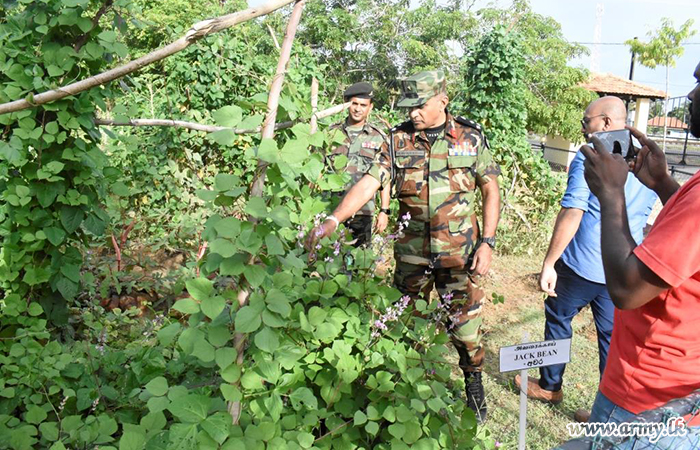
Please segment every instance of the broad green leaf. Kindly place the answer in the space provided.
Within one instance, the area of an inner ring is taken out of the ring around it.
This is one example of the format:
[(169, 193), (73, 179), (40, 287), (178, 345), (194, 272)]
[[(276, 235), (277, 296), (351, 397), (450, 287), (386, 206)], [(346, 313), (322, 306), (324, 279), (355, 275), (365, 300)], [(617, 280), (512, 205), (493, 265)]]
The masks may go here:
[(238, 333), (251, 333), (257, 330), (261, 324), (261, 313), (256, 309), (248, 305), (237, 311), (235, 318), (235, 328)]
[(203, 339), (195, 342), (193, 353), (194, 355), (204, 362), (209, 362), (214, 361), (215, 357), (215, 349), (209, 342)]
[(309, 448), (313, 445), (315, 438), (313, 437), (315, 436), (310, 433), (304, 432), (300, 432), (297, 436), (297, 440), (302, 448), (308, 449)]
[(178, 323), (178, 321), (166, 326), (158, 331), (157, 335), (161, 345), (167, 346), (171, 344), (174, 340), (175, 336), (179, 333), (183, 326)]
[(264, 199), (260, 197), (251, 197), (248, 202), (245, 209), (245, 212), (253, 217), (260, 219), (265, 218), (267, 214), (267, 209), (266, 204)]
[(181, 299), (176, 302), (172, 307), (172, 309), (181, 312), (185, 314), (197, 314), (200, 310), (200, 306), (198, 302), (191, 298), (184, 298), (186, 299)]
[[(116, 33), (110, 30), (106, 30), (96, 36), (101, 40), (109, 43), (113, 43), (116, 41), (117, 37)], [(79, 1), (77, 0), (64, 0), (64, 2), (67, 1)]]
[(152, 395), (157, 396), (162, 396), (166, 394), (168, 389), (168, 382), (164, 377), (160, 376), (155, 378), (150, 381), (145, 385), (145, 389)]
[(254, 340), (256, 347), (268, 353), (272, 353), (279, 348), (279, 337), (275, 331), (268, 327), (263, 327), (263, 329), (256, 334)]
[(216, 231), (218, 236), (219, 237), (234, 239), (240, 234), (241, 226), (241, 221), (234, 217), (228, 217), (219, 221), (213, 226)]
[(60, 212), (60, 219), (63, 226), (67, 233), (71, 234), (76, 231), (82, 222), (84, 218), (84, 213), (82, 209), (78, 207), (70, 206), (62, 206)]
[(147, 407), (150, 413), (155, 413), (163, 411), (170, 405), (171, 401), (166, 397), (151, 397), (147, 402)]
[(211, 243), (210, 248), (211, 251), (220, 255), (224, 258), (228, 258), (236, 254), (237, 250), (235, 244), (231, 241), (227, 239), (223, 238), (217, 238)]
[(245, 267), (243, 272), (248, 283), (254, 288), (259, 287), (263, 282), (266, 276), (266, 272), (264, 268), (260, 266), (256, 265), (250, 265)]
[(194, 299), (201, 301), (211, 296), (213, 292), (213, 282), (207, 278), (201, 277), (196, 279), (188, 280), (186, 283), (187, 290)]
[(168, 408), (169, 411), (182, 422), (189, 423), (201, 423), (207, 418), (210, 402), (209, 398), (202, 395), (189, 394), (186, 397), (178, 399), (178, 401), (172, 403)]
[(234, 175), (230, 174), (219, 173), (215, 177), (214, 183), (214, 187), (216, 190), (221, 192), (228, 191), (238, 186), (240, 182), (240, 178)]
[(287, 207), (277, 206), (270, 211), (269, 216), (275, 223), (281, 227), (287, 228), (293, 226), (289, 218), (289, 212)]
[(273, 392), (269, 397), (264, 400), (265, 406), (274, 422), (279, 422), (281, 414), (283, 410), (283, 404), (281, 396), (277, 392)]
[(271, 289), (267, 294), (265, 300), (267, 304), (268, 309), (279, 314), (283, 317), (288, 317), (291, 312), (291, 306), (287, 297), (283, 292), (278, 289)]
[(367, 417), (365, 413), (360, 410), (358, 410), (354, 415), (354, 425), (357, 426), (365, 424), (367, 421)]
[(303, 408), (306, 408), (312, 411), (316, 411), (318, 408), (318, 401), (311, 390), (305, 387), (298, 388), (289, 395), (289, 398), (295, 410), (299, 411)]
[(222, 384), (220, 387), (224, 399), (230, 402), (239, 401), (242, 399), (242, 395), (239, 389), (232, 385), (226, 384)]
[(218, 366), (223, 369), (230, 365), (236, 360), (237, 354), (236, 350), (233, 348), (224, 347), (226, 348), (220, 348), (216, 350), (215, 359)]
[(47, 419), (47, 414), (45, 410), (37, 405), (31, 405), (27, 408), (27, 412), (25, 416), (26, 421), (32, 424), (38, 424), (42, 422)]
[(276, 235), (272, 234), (265, 235), (265, 241), (267, 249), (267, 255), (284, 255), (285, 251), (282, 242)]
[(229, 436), (231, 423), (231, 415), (225, 412), (218, 412), (208, 417), (205, 421), (201, 423), (201, 427), (219, 444), (223, 444)]
[(262, 140), (258, 148), (257, 153), (257, 157), (262, 160), (273, 164), (278, 162), (279, 156), (279, 152), (276, 141), (272, 139), (267, 138)]
[(228, 127), (232, 128), (237, 126), (241, 122), (242, 118), (242, 109), (235, 105), (229, 105), (231, 106), (226, 106), (212, 113), (212, 117), (213, 117), (217, 125), (224, 127)]
[(125, 431), (119, 441), (119, 450), (143, 450), (145, 442), (145, 437), (143, 434), (132, 431)]
[(50, 271), (48, 269), (40, 267), (28, 267), (22, 280), (26, 283), (31, 286), (37, 285), (48, 281), (51, 275)]
[(311, 325), (316, 326), (322, 323), (326, 318), (328, 314), (326, 311), (314, 305), (308, 312), (308, 320)]
[(212, 132), (207, 135), (207, 138), (216, 143), (222, 146), (231, 146), (235, 143), (237, 136), (232, 129), (225, 129)]
[(406, 431), (406, 429), (405, 425), (398, 423), (394, 423), (388, 427), (388, 430), (391, 435), (397, 439), (401, 439), (404, 435)]
[(241, 368), (237, 363), (233, 363), (220, 372), (221, 376), (225, 381), (229, 383), (233, 383), (237, 382), (240, 378), (241, 374)]
[(379, 425), (375, 422), (371, 421), (366, 424), (365, 429), (368, 433), (372, 435), (376, 435), (379, 430)]
[(207, 298), (201, 301), (200, 306), (203, 313), (212, 320), (216, 318), (221, 314), (225, 307), (226, 303), (225, 298), (218, 296)]

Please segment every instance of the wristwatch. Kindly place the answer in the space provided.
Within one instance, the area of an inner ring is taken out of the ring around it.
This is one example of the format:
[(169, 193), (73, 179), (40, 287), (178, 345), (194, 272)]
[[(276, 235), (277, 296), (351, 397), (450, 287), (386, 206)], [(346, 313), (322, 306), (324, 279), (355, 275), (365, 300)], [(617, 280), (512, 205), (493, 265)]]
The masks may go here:
[(496, 238), (494, 237), (482, 237), (480, 240), (479, 244), (484, 243), (485, 243), (491, 247), (491, 249), (495, 249), (496, 245)]
[(380, 207), (379, 212), (382, 212), (388, 215), (391, 215), (391, 210), (388, 208), (381, 208)]

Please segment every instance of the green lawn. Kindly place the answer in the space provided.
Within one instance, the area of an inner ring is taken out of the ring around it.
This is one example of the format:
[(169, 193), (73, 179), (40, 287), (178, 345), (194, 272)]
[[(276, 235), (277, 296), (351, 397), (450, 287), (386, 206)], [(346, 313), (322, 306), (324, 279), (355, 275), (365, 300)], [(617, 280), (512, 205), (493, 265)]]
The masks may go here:
[[(523, 257), (496, 257), (491, 273), (485, 284), (490, 299), (490, 291), (505, 296), (505, 303), (493, 305), (489, 300), (484, 313), (484, 326), (487, 355), (485, 365), (485, 386), (489, 411), (489, 416), (482, 432), (488, 432), (501, 445), (500, 449), (517, 449), (519, 424), (519, 395), (513, 383), (515, 372), (499, 373), (498, 351), (500, 347), (521, 343), (523, 330), (529, 332), (531, 342), (543, 340), (544, 315), (543, 308), (544, 294), (535, 289), (543, 254)], [(590, 309), (586, 308), (573, 321), (574, 335), (571, 352), (571, 363), (567, 365), (564, 381), (564, 402), (554, 407), (532, 400), (528, 400), (527, 450), (549, 449), (569, 439), (565, 425), (572, 421), (574, 412), (579, 408), (590, 408), (596, 393), (599, 380), (598, 367), (598, 355), (594, 324)], [(537, 369), (528, 371), (530, 377), (540, 377)]]

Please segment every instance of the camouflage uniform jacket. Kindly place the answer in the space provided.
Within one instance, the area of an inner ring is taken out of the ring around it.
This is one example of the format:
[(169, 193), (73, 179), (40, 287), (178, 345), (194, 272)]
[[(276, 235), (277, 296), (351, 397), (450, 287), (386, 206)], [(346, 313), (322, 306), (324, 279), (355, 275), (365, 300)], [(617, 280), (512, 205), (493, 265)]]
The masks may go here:
[[(354, 184), (358, 182), (371, 166), (373, 161), (382, 148), (387, 143), (385, 133), (379, 128), (367, 122), (355, 139), (351, 139), (350, 135), (346, 129), (346, 121), (334, 124), (330, 128), (330, 130), (339, 130), (343, 132), (345, 139), (340, 145), (333, 149), (329, 156), (328, 167), (333, 167), (333, 161), (336, 156), (341, 155), (345, 155), (348, 159), (347, 166), (342, 170), (351, 176), (351, 180), (345, 187), (344, 195)], [(374, 199), (370, 199), (355, 215), (374, 215), (375, 205)]]
[(487, 176), (498, 176), (501, 170), (494, 162), (487, 143), (479, 125), (466, 119), (451, 116), (448, 112), (445, 130), (431, 146), (424, 132), (416, 132), (410, 120), (392, 129), (390, 137), (393, 142), (393, 168), (388, 146), (378, 155), (368, 173), (386, 186), (393, 181), (395, 194), (399, 200), (401, 218), (408, 212), (411, 217), (407, 227), (394, 245), (396, 261), (420, 265), (431, 265), (435, 268), (460, 268), (466, 265), (479, 235), (478, 224), (474, 208), (476, 183), (477, 176), (484, 182), (489, 182)]

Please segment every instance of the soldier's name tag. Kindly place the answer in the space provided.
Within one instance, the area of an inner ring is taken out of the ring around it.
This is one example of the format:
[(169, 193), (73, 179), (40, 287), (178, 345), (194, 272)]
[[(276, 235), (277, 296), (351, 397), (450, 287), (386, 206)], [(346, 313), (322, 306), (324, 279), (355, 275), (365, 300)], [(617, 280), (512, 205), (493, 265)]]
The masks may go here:
[(405, 150), (401, 151), (397, 151), (395, 154), (396, 157), (401, 157), (418, 156), (423, 157), (425, 156), (425, 152), (421, 150)]
[(362, 148), (375, 150), (379, 148), (381, 144), (373, 142), (362, 142), (361, 145)]
[(448, 147), (448, 156), (477, 156), (477, 151), (476, 147), (469, 145), (465, 142), (458, 142)]

